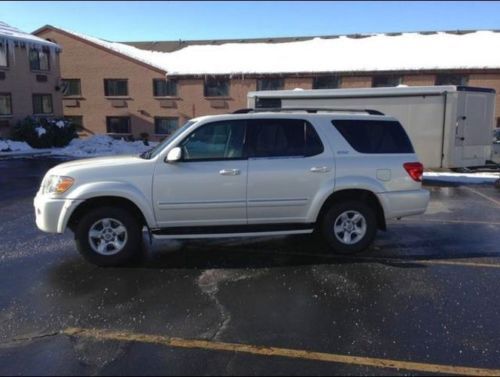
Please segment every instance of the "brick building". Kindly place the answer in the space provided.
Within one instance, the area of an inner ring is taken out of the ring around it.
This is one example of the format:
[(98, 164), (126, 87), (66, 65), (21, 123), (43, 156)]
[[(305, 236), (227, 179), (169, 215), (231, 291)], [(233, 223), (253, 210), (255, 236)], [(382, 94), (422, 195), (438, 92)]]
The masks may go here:
[[(64, 110), (65, 116), (82, 125), (91, 133), (132, 134), (136, 136), (145, 131), (153, 138), (161, 138), (191, 118), (201, 115), (223, 113), (246, 107), (246, 96), (249, 91), (277, 89), (343, 88), (408, 85), (437, 85), (450, 84), (489, 87), (500, 92), (500, 52), (492, 51), (491, 47), (500, 43), (500, 33), (495, 31), (460, 31), (338, 36), (262, 39), (202, 41), (131, 42), (118, 43), (106, 41), (47, 25), (34, 32), (38, 37), (54, 41), (63, 47), (61, 58), (61, 73), (65, 83)], [(497, 98), (496, 116), (500, 118), (500, 104)]]
[(62, 93), (59, 89), (60, 81), (59, 55), (60, 47), (54, 43), (14, 28), (0, 21), (0, 136), (8, 136), (10, 127), (20, 120), (32, 115), (52, 117), (62, 117), (63, 113), (62, 102)]

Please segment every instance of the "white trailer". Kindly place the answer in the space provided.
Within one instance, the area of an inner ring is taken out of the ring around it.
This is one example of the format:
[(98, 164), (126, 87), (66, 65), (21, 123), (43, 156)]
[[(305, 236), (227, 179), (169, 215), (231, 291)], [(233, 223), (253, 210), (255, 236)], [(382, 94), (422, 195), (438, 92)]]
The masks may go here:
[(258, 91), (248, 93), (248, 107), (253, 109), (276, 108), (321, 108), (372, 109), (394, 117), (399, 120), (409, 135), (420, 159), (426, 168), (459, 168), (483, 166), (491, 159), (492, 147), (492, 133), (494, 126), (495, 102), (495, 89), (458, 86), (424, 86), (414, 87), (398, 86), (399, 87), (342, 89)]

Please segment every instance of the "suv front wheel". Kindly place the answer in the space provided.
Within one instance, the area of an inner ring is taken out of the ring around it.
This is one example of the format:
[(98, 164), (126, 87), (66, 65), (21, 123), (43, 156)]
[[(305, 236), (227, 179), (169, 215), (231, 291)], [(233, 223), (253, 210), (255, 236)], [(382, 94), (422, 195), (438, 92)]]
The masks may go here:
[(121, 208), (115, 207), (105, 207), (101, 208), (95, 208), (87, 212), (80, 220), (75, 230), (75, 238), (77, 249), (86, 260), (94, 264), (101, 266), (116, 266), (125, 264), (129, 262), (139, 255), (142, 245), (142, 227), (135, 217), (127, 211)]
[(363, 202), (350, 201), (337, 203), (332, 205), (324, 217), (321, 226), (321, 231), (323, 236), (331, 248), (336, 252), (344, 254), (353, 254), (364, 250), (370, 245), (376, 236), (377, 228), (377, 224), (375, 212), (372, 207)]

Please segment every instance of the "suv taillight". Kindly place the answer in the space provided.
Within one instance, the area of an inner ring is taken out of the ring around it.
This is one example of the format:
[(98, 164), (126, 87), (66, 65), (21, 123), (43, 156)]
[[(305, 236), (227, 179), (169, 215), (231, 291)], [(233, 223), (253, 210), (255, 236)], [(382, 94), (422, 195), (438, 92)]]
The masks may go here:
[(422, 181), (423, 169), (423, 165), (419, 162), (413, 162), (409, 163), (404, 163), (403, 166), (412, 179), (417, 182), (421, 182)]

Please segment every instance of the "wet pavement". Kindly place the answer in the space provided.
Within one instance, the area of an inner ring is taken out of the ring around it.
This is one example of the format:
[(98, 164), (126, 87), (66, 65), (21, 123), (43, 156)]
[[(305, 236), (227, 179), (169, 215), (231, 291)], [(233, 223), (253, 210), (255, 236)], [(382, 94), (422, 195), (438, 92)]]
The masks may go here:
[[(35, 227), (32, 200), (46, 169), (61, 161), (46, 159), (0, 160), (0, 375), (8, 374), (189, 375), (229, 374), (234, 375), (345, 375), (426, 374), (425, 364), (500, 370), (500, 191), (490, 186), (449, 187), (430, 186), (431, 202), (426, 215), (390, 222), (388, 232), (379, 232), (373, 248), (355, 257), (335, 256), (307, 237), (272, 237), (268, 238), (154, 242), (141, 264), (124, 268), (98, 268), (87, 263), (76, 253), (71, 233), (56, 235), (41, 233)], [(338, 356), (336, 362), (315, 360), (307, 352), (286, 357), (273, 356), (262, 347), (318, 352)], [(71, 328), (119, 331), (121, 335), (115, 339), (69, 334), (66, 330)], [(353, 356), (401, 361), (396, 366), (382, 367), (369, 366)], [(254, 346), (264, 354), (216, 348), (227, 343)], [(141, 340), (140, 334), (166, 339), (179, 338), (179, 345), (173, 346)], [(193, 344), (192, 340), (207, 340), (202, 344)]]

